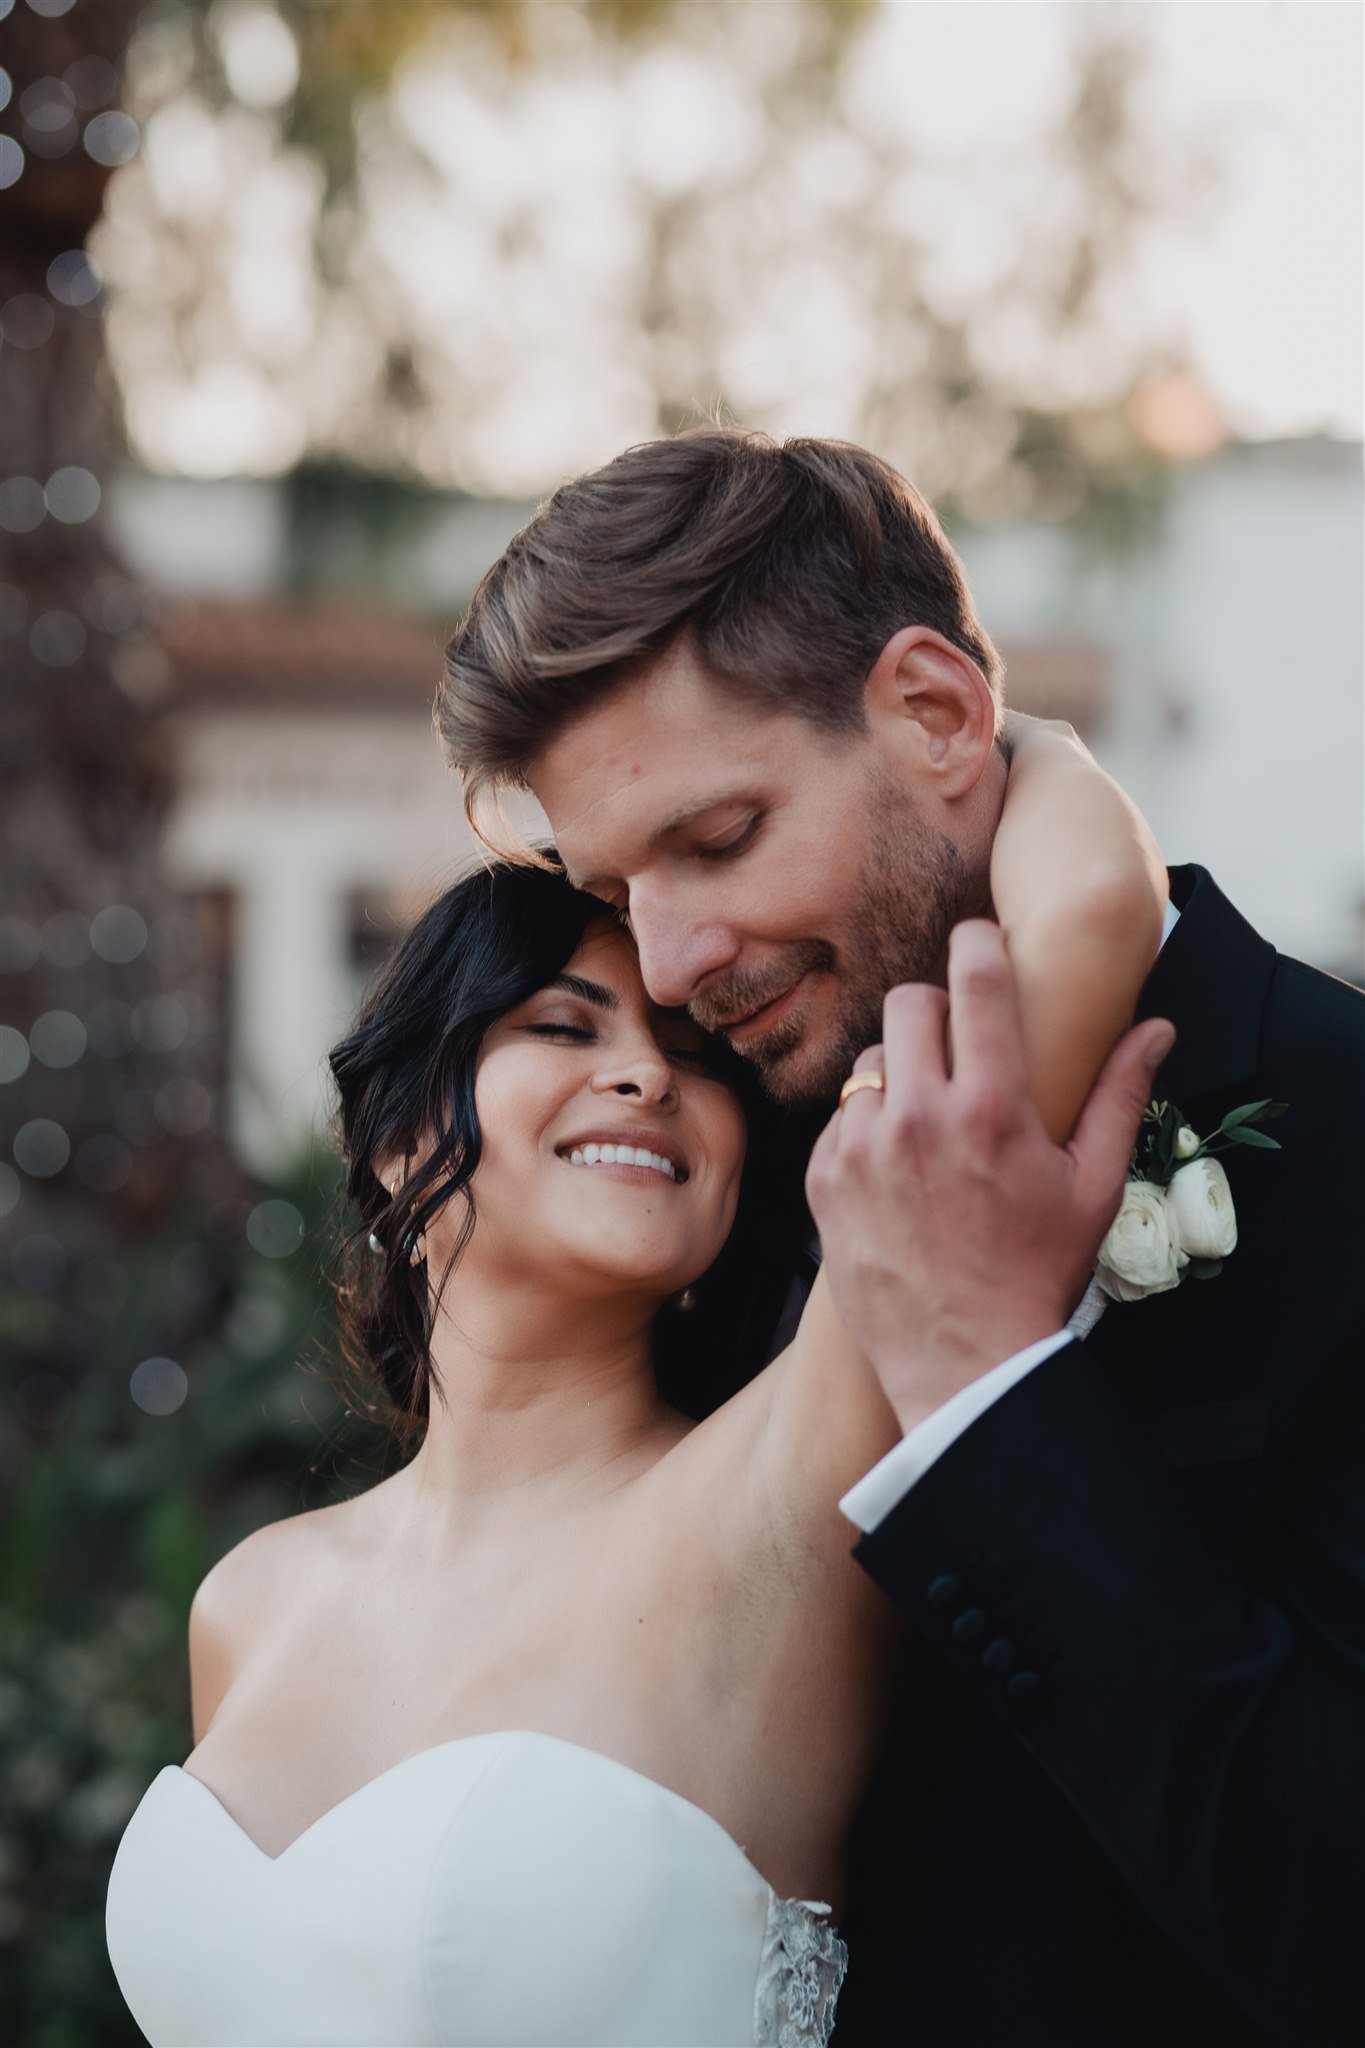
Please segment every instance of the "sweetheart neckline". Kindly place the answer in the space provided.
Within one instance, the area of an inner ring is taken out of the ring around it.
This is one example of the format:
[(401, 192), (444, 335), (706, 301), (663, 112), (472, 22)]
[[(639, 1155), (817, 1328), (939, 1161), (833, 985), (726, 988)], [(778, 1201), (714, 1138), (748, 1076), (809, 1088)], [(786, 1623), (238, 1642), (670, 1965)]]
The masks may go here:
[[(473, 1743), (504, 1741), (515, 1737), (547, 1744), (584, 1756), (652, 1787), (705, 1821), (741, 1859), (774, 1899), (780, 1897), (737, 1840), (712, 1813), (670, 1787), (597, 1749), (534, 1730), (513, 1728), (456, 1736), (413, 1752), (362, 1783), (315, 1818), (274, 1856), (254, 1839), (203, 1779), (180, 1763), (163, 1767), (200, 1788), (216, 1811), (259, 1858), (274, 1867), (284, 1862), (298, 1845), (360, 1798), (411, 1764)], [(829, 1914), (832, 1908), (823, 1901), (787, 1900), (819, 1913)]]

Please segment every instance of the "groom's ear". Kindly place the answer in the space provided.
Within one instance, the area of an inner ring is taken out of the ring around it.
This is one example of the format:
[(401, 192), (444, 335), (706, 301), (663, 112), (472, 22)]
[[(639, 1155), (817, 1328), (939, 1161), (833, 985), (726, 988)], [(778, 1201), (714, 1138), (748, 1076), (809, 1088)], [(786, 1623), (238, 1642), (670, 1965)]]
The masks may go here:
[(945, 802), (969, 793), (987, 766), (997, 734), (999, 709), (983, 674), (971, 657), (928, 627), (909, 625), (888, 640), (869, 673), (865, 687), (865, 716), (879, 744), (923, 785), (927, 781)]

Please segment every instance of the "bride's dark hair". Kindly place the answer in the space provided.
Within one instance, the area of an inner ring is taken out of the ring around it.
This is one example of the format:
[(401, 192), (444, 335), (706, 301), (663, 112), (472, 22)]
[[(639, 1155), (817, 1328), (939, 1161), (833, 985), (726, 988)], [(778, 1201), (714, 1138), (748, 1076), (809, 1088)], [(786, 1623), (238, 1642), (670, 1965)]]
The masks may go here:
[[(346, 1169), (346, 1192), (360, 1221), (343, 1243), (336, 1293), (346, 1360), (387, 1396), (388, 1419), (405, 1444), (419, 1433), (429, 1414), (433, 1301), (426, 1268), (410, 1264), (411, 1249), (440, 1209), (457, 1196), (467, 1212), (435, 1294), (443, 1294), (475, 1222), (472, 1180), (481, 1157), (482, 1136), (475, 1108), (475, 1076), (480, 1049), (490, 1026), (561, 972), (591, 925), (613, 915), (599, 900), (575, 890), (559, 868), (499, 862), (478, 870), (443, 894), (408, 931), (368, 991), (354, 1029), (331, 1050), (330, 1064), (339, 1099), (337, 1130)], [(748, 1071), (721, 1043), (722, 1076), (744, 1102), (749, 1139), (735, 1228), (698, 1288), (694, 1311), (661, 1311), (654, 1329), (655, 1369), (665, 1396), (691, 1415), (705, 1414), (760, 1369), (805, 1226), (800, 1155)], [(429, 1142), (430, 1152), (392, 1197), (374, 1172), (373, 1161), (414, 1155)]]

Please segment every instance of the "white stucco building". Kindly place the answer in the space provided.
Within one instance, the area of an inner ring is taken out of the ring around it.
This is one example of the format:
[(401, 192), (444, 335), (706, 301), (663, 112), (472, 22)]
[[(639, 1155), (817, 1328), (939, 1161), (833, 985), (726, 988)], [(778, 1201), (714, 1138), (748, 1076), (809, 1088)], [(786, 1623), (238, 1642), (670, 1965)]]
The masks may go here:
[(1365, 891), (1365, 503), (1359, 444), (1313, 439), (1237, 446), (1178, 473), (1153, 537), (1125, 558), (1096, 555), (1076, 529), (1001, 529), (968, 537), (962, 549), (983, 616), (993, 634), (1007, 645), (1073, 634), (1105, 649), (1109, 669), (1102, 703), (1086, 737), (1100, 759), (1142, 805), (1170, 861), (1200, 860), (1257, 927), (1286, 951), (1359, 979)]

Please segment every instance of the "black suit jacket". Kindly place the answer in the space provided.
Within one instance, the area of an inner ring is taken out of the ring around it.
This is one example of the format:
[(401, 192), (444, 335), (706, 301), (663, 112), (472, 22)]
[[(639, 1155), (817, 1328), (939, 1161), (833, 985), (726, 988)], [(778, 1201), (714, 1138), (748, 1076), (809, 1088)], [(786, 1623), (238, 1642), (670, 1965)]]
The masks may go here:
[(905, 2042), (909, 2048), (1158, 2048), (1158, 2043), (1365, 2042), (1365, 997), (1272, 949), (1228, 903), (1202, 868), (1171, 872), (1180, 919), (1144, 990), (1140, 1013), (1171, 1016), (1180, 1035), (1156, 1086), (1205, 1132), (1233, 1105), (1266, 1096), (1290, 1104), (1273, 1129), (1283, 1151), (1237, 1150), (1227, 1157), (1240, 1238), (1220, 1277), (1106, 1311), (1094, 1332), (1035, 1369), (956, 1441), (855, 1554), (907, 1618), (911, 1637), (891, 1741), (856, 1836), (845, 1929), (852, 1956), (836, 2030), (837, 2048)]

